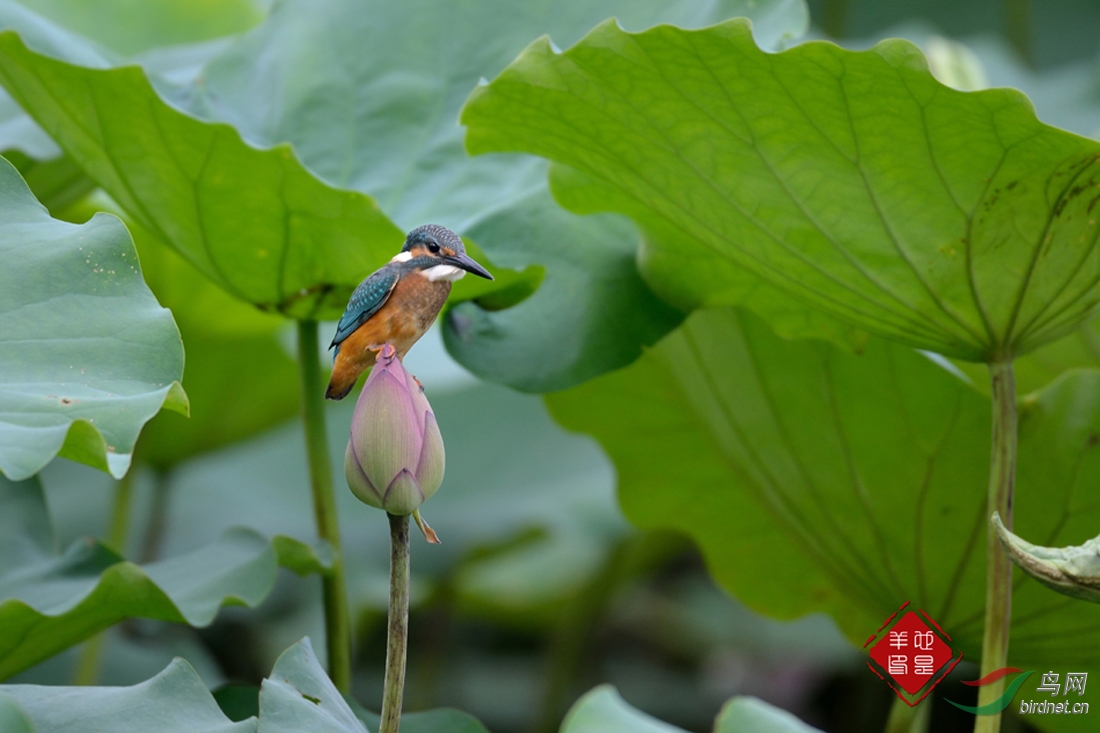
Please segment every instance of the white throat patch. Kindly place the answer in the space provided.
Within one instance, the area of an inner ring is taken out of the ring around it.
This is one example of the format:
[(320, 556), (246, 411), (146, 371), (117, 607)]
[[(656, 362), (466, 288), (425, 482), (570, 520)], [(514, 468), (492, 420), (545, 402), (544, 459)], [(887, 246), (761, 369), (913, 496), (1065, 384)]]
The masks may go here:
[(391, 258), (391, 262), (406, 262), (412, 259), (412, 255), (411, 252), (402, 252)]
[(425, 276), (430, 282), (444, 281), (453, 282), (462, 278), (466, 273), (460, 268), (450, 265), (443, 264), (431, 267), (421, 271), (421, 274)]

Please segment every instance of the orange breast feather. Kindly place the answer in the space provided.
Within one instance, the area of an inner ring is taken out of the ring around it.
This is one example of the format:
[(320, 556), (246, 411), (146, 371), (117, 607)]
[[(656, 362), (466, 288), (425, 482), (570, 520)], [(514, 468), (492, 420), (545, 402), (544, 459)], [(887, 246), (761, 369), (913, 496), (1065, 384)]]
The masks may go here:
[(373, 366), (377, 351), (386, 343), (392, 343), (401, 359), (430, 327), (446, 299), (451, 287), (449, 282), (430, 282), (426, 278), (414, 275), (402, 278), (382, 308), (343, 341), (333, 366), (333, 373), (326, 394), (329, 398), (340, 399), (350, 391), (360, 374)]

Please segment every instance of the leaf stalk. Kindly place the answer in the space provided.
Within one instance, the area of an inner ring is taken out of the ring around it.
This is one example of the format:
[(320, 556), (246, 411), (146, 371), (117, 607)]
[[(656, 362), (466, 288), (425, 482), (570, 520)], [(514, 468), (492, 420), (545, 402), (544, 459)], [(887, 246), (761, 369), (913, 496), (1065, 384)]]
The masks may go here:
[[(126, 474), (116, 482), (111, 512), (111, 518), (104, 544), (123, 557), (128, 542), (133, 499), (133, 483), (138, 467), (133, 463)], [(81, 686), (94, 685), (97, 681), (106, 643), (106, 631), (101, 631), (88, 639), (81, 649), (73, 679), (74, 685)]]
[(390, 523), (391, 543), (390, 588), (387, 647), (385, 677), (379, 733), (398, 733), (401, 713), (406, 665), (408, 630), (410, 546), (409, 517), (387, 514)]
[(910, 706), (899, 697), (895, 698), (883, 733), (928, 733), (931, 719), (932, 696), (930, 695), (915, 706)]
[(337, 689), (345, 694), (350, 691), (351, 673), (351, 630), (342, 550), (325, 421), (317, 321), (303, 320), (298, 322), (298, 355), (301, 384), (302, 412), (316, 524), (319, 537), (329, 543), (334, 553), (331, 571), (322, 577), (322, 585), (329, 675)]
[[(1011, 529), (1014, 495), (1015, 468), (1017, 452), (1017, 417), (1015, 384), (1012, 359), (992, 362), (989, 367), (992, 380), (992, 433), (987, 518), (997, 512), (1007, 528)], [(991, 520), (987, 524), (987, 561), (986, 600), (980, 678), (1006, 665), (1011, 623), (1012, 564), (998, 537)], [(979, 687), (978, 707), (993, 702), (1004, 692), (1006, 682), (1004, 678), (997, 682)], [(998, 733), (1001, 725), (1001, 714), (976, 716), (974, 733)]]

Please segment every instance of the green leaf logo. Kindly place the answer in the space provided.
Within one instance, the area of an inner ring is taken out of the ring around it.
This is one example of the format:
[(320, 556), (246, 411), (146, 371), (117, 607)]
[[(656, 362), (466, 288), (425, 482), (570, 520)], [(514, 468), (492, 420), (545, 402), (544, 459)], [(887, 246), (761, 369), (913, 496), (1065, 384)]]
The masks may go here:
[[(1030, 670), (1016, 678), (996, 700), (977, 707), (963, 705), (947, 699), (947, 702), (964, 711), (977, 715), (997, 715), (1006, 709), (1022, 684), (1035, 670)], [(1017, 668), (1006, 667), (994, 671), (979, 680), (963, 683), (973, 686), (982, 686), (993, 683), (1010, 674), (1014, 674), (1021, 671)]]

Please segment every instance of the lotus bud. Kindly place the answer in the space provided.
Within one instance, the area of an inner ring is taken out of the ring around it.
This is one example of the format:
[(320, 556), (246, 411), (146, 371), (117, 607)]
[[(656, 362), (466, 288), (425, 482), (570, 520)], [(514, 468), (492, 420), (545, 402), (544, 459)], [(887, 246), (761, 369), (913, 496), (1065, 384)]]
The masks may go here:
[(405, 369), (393, 346), (387, 343), (380, 352), (355, 407), (345, 459), (346, 479), (353, 493), (364, 503), (399, 516), (410, 515), (439, 488), (444, 474), (445, 457), (443, 441), (433, 413), (420, 385)]
[(1031, 576), (1048, 587), (1060, 593), (1083, 600), (1100, 603), (1100, 537), (1088, 540), (1083, 545), (1053, 548), (1034, 545), (1017, 536), (1005, 527), (998, 514), (994, 513), (992, 519), (995, 529), (1002, 544), (1012, 560)]

